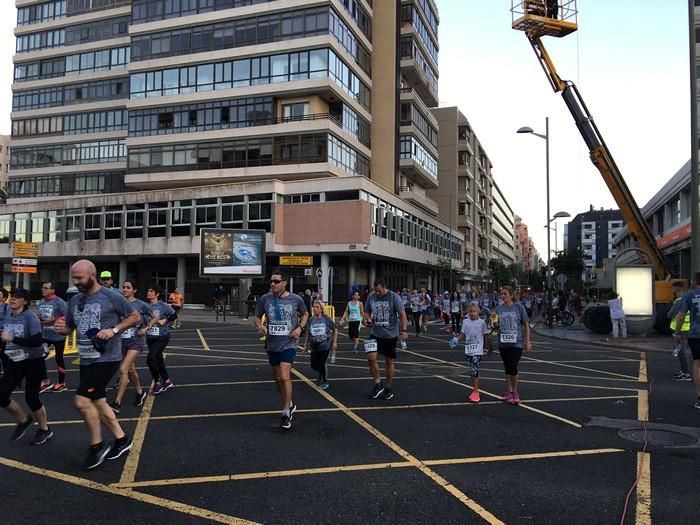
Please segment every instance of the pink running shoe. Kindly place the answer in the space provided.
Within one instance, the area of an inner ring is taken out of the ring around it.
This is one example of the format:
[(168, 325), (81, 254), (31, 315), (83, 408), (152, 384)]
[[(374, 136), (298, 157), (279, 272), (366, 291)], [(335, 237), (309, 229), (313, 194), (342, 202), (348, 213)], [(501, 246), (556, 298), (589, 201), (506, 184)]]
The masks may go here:
[(469, 399), (469, 401), (472, 403), (479, 403), (480, 401), (480, 395), (478, 391), (474, 391), (470, 394)]
[(513, 393), (509, 391), (505, 393), (502, 399), (502, 401), (506, 403), (511, 402), (513, 395)]
[(163, 391), (163, 387), (161, 383), (159, 382), (155, 382), (151, 390), (152, 395), (158, 395)]
[(520, 404), (520, 400), (521, 401), (517, 392), (513, 392), (511, 397), (510, 402), (511, 404), (516, 405)]

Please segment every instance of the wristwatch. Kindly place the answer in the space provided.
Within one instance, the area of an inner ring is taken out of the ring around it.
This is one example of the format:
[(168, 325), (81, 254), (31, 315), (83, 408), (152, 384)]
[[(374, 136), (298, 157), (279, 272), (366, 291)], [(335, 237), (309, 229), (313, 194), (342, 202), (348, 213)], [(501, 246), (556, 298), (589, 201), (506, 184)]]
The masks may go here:
[(115, 333), (115, 335), (119, 333), (119, 329), (115, 326), (111, 329), (113, 333), (114, 335)]

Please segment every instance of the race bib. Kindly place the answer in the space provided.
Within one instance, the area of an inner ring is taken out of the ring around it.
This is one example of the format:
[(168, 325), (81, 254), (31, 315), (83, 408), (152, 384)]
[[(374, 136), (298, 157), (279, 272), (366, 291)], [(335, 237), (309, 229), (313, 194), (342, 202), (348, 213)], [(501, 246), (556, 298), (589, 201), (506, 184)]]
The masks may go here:
[(349, 321), (359, 321), (361, 320), (360, 315), (359, 313), (351, 313), (349, 316)]
[(48, 319), (53, 316), (53, 306), (51, 305), (40, 305), (39, 310), (41, 319), (44, 320)]
[(100, 354), (89, 341), (85, 342), (79, 341), (77, 347), (78, 345), (78, 352), (81, 358), (86, 359), (100, 359)]
[(384, 327), (389, 326), (389, 322), (387, 321), (373, 321), (373, 325), (376, 327)]
[(479, 352), (480, 346), (478, 342), (470, 341), (468, 341), (465, 346), (465, 354), (470, 355), (476, 354)]
[(160, 334), (160, 326), (156, 325), (148, 328), (147, 333), (148, 336), (154, 336), (158, 337)]
[(368, 340), (364, 342), (364, 345), (365, 353), (368, 353), (377, 352), (377, 341), (373, 339), (372, 340)]
[(132, 327), (125, 330), (121, 333), (121, 339), (129, 339), (134, 337), (135, 335), (135, 329)]
[(27, 355), (24, 349), (19, 347), (11, 349), (5, 349), (5, 353), (10, 360), (14, 362), (20, 362), (27, 359)]
[(310, 332), (312, 337), (322, 337), (326, 335), (326, 327), (323, 325), (313, 325)]
[(268, 334), (272, 336), (289, 336), (290, 332), (286, 323), (287, 322), (270, 322), (268, 329)]
[(517, 341), (517, 333), (500, 332), (500, 342), (503, 343), (516, 343)]

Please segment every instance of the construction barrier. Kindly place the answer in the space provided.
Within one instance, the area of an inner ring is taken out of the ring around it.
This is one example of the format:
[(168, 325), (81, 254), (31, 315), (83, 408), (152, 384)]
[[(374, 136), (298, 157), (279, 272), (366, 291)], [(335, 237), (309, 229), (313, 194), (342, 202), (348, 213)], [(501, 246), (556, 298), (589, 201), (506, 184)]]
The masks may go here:
[(330, 305), (325, 305), (324, 308), (324, 314), (331, 318), (331, 319), (335, 320), (335, 310), (334, 306)]

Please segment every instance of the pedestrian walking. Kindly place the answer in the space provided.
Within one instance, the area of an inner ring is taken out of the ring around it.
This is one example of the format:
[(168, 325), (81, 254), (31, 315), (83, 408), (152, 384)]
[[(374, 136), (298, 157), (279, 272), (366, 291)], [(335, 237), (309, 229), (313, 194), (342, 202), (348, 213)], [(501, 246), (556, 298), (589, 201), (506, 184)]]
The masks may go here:
[(248, 292), (246, 299), (246, 309), (247, 307), (246, 316), (246, 320), (248, 320), (251, 314), (255, 315), (255, 306), (257, 299), (252, 287), (249, 287)]
[[(255, 323), (259, 332), (266, 337), (266, 349), (268, 357), (282, 402), (282, 413), (280, 425), (284, 429), (290, 429), (293, 415), (297, 408), (292, 399), (292, 384), (290, 375), (296, 354), (297, 344), (303, 330), (306, 326), (309, 315), (303, 299), (286, 291), (287, 277), (281, 271), (271, 274), (270, 283), (270, 291), (262, 296), (256, 305), (256, 312)], [(263, 313), (266, 317), (266, 326), (262, 321)]]
[[(55, 321), (54, 327), (57, 332), (66, 334), (75, 329), (77, 333), (77, 344), (80, 357), (80, 383), (77, 389), (74, 401), (89, 431), (90, 447), (83, 465), (84, 470), (91, 470), (102, 464), (105, 459), (114, 460), (131, 450), (132, 442), (122, 429), (106, 399), (106, 387), (119, 368), (122, 354), (119, 333), (139, 323), (139, 315), (122, 295), (103, 287), (97, 282), (95, 265), (87, 260), (80, 260), (71, 267), (71, 279), (80, 292), (69, 300), (66, 317)], [(116, 440), (111, 444), (105, 443), (102, 438), (101, 423), (106, 427)]]
[(314, 300), (312, 307), (312, 315), (309, 319), (306, 332), (306, 336), (303, 348), (306, 354), (311, 348), (310, 364), (312, 369), (318, 373), (317, 383), (320, 389), (324, 390), (329, 387), (327, 379), (327, 361), (330, 352), (337, 350), (337, 331), (334, 321), (328, 316), (324, 314), (324, 306), (323, 302), (319, 300)]
[(523, 306), (519, 303), (514, 303), (514, 293), (511, 287), (505, 286), (500, 289), (500, 298), (504, 303), (495, 308), (496, 319), (492, 322), (498, 327), (498, 338), (499, 350), (504, 367), (506, 387), (507, 389), (503, 397), (504, 402), (516, 405), (520, 403), (520, 398), (517, 390), (518, 384), (518, 365), (524, 349), (527, 353), (531, 351), (529, 319)]
[(693, 380), (697, 397), (694, 408), (700, 409), (700, 272), (696, 272), (693, 277), (693, 289), (683, 295), (680, 309), (676, 317), (676, 322), (674, 338), (677, 345), (682, 342), (682, 337), (681, 333), (686, 313), (690, 313), (690, 327), (688, 333), (687, 343), (691, 351), (693, 362)]
[[(46, 373), (44, 351), (42, 346), (43, 336), (41, 325), (36, 315), (28, 309), (30, 298), (29, 290), (17, 288), (10, 293), (9, 313), (5, 318), (0, 338), (5, 345), (4, 351), (9, 361), (0, 380), (0, 406), (14, 418), (17, 424), (10, 438), (14, 441), (20, 440), (36, 419), (38, 428), (31, 442), (32, 445), (42, 445), (54, 436), (49, 426), (46, 410), (40, 399), (39, 392), (41, 382)], [(16, 400), (12, 400), (10, 396), (23, 379), (25, 381), (24, 388), (25, 400), (32, 414), (26, 413)]]

